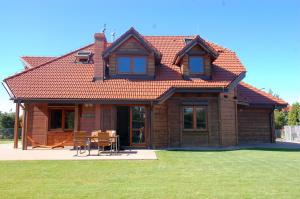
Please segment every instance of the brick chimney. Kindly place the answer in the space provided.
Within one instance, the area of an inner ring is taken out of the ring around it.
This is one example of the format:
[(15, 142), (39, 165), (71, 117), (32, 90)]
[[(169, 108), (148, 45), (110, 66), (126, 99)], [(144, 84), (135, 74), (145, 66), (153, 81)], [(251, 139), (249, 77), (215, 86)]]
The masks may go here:
[(104, 62), (102, 58), (102, 54), (104, 50), (105, 50), (107, 45), (107, 41), (104, 33), (95, 33), (94, 38), (95, 38), (94, 49), (94, 53), (93, 57), (94, 63), (94, 76), (93, 81), (101, 80), (102, 82), (104, 79), (105, 73), (104, 68), (105, 70)]

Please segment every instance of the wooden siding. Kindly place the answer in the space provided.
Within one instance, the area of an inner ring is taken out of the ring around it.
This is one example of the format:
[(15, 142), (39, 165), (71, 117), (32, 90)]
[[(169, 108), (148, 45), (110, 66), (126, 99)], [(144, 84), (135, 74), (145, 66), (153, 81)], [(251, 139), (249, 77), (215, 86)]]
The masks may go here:
[(222, 146), (231, 146), (236, 145), (238, 141), (237, 132), (237, 104), (235, 98), (235, 91), (231, 91), (230, 93), (224, 93), (220, 94), (219, 99), (220, 116), (220, 120), (221, 128), (220, 126), (221, 139), (220, 141)]
[(167, 117), (168, 110), (167, 106), (164, 102), (163, 104), (153, 106), (153, 119), (152, 140), (152, 147), (156, 148), (167, 147), (168, 147), (169, 140), (168, 125), (168, 115)]
[[(182, 146), (215, 146), (219, 145), (219, 126), (218, 119), (219, 115), (218, 110), (218, 103), (217, 97), (193, 97), (193, 98), (188, 99), (192, 101), (201, 100), (207, 100), (208, 102), (207, 112), (208, 126), (207, 131), (182, 131)], [(180, 121), (180, 124), (183, 125), (183, 121)], [(182, 100), (186, 100), (186, 98), (182, 98)]]
[(169, 142), (170, 147), (179, 147), (181, 144), (181, 125), (182, 121), (181, 116), (181, 103), (180, 99), (176, 98), (173, 97), (167, 101), (168, 111), (167, 115), (168, 119), (169, 140)]
[(64, 141), (68, 140), (69, 141), (65, 143), (65, 146), (72, 146), (73, 144), (73, 136), (74, 132), (58, 132), (50, 131), (52, 132), (48, 132), (47, 137), (47, 145), (52, 145), (63, 142)]
[[(169, 99), (164, 103), (160, 105), (155, 105), (153, 110), (154, 114), (152, 135), (153, 134), (152, 144), (157, 147), (169, 147), (192, 146), (215, 146), (219, 145), (219, 120), (218, 99), (216, 95), (210, 94), (184, 94), (176, 93)], [(183, 123), (182, 110), (184, 101), (192, 101), (196, 102), (201, 100), (204, 101), (208, 101), (208, 131), (183, 131)]]
[(87, 106), (82, 105), (81, 109), (80, 118), (80, 130), (83, 131), (91, 132), (91, 131), (95, 130), (95, 105), (87, 107)]
[(130, 38), (117, 48), (114, 52), (109, 55), (109, 75), (111, 76), (118, 75), (117, 72), (117, 55), (135, 55), (139, 56), (142, 55), (147, 57), (147, 71), (146, 75), (150, 77), (154, 77), (155, 73), (155, 60), (154, 53), (150, 53), (146, 51), (146, 50), (137, 40), (133, 38)]
[(270, 114), (272, 110), (271, 109), (267, 109), (246, 107), (239, 107), (238, 110), (238, 117), (239, 141), (240, 143), (253, 142), (271, 142), (272, 136), (271, 138), (271, 133)]
[[(27, 135), (31, 137), (37, 142), (41, 144), (47, 144), (48, 121), (48, 105), (46, 104), (27, 104), (28, 109), (27, 114)], [(27, 143), (30, 144), (32, 143)]]
[(116, 129), (116, 110), (114, 106), (110, 105), (101, 105), (101, 119), (102, 117), (100, 128), (102, 130), (107, 130)]
[(208, 78), (210, 78), (212, 73), (211, 64), (211, 60), (208, 54), (203, 51), (200, 46), (194, 46), (189, 52), (188, 54), (184, 55), (183, 60), (182, 58), (181, 70), (182, 74), (188, 77), (189, 76), (191, 76), (191, 74), (189, 70), (189, 56), (202, 56), (204, 59), (204, 71), (203, 75), (207, 77)]
[[(235, 91), (234, 92), (221, 94), (179, 93), (175, 94), (165, 102), (152, 107), (152, 115), (150, 118), (150, 107), (146, 105), (146, 146), (151, 146), (156, 148), (171, 147), (204, 146), (231, 146), (235, 145), (239, 142), (270, 142), (272, 138), (272, 127), (270, 123), (271, 113), (272, 109), (267, 109), (236, 106)], [(28, 109), (27, 116), (27, 133), (37, 142), (50, 145), (61, 142), (67, 139), (72, 140), (73, 136), (73, 132), (48, 131), (48, 105), (46, 104), (27, 104)], [(78, 105), (79, 119), (79, 130), (91, 132), (96, 129), (107, 130), (112, 129), (116, 129), (116, 110), (115, 105)], [(186, 102), (191, 103), (203, 102), (207, 103), (208, 125), (207, 131), (183, 131), (183, 106)], [(72, 145), (71, 141), (66, 145)]]

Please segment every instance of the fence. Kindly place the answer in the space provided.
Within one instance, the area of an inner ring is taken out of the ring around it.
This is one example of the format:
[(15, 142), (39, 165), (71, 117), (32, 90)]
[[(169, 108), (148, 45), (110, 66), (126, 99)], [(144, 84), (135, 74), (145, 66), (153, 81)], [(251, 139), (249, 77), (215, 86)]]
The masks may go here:
[[(14, 128), (1, 128), (0, 131), (0, 139), (13, 139), (14, 135)], [(21, 138), (21, 133), (22, 129), (20, 127), (18, 130), (18, 137)]]
[(294, 142), (300, 142), (300, 126), (284, 126), (284, 128), (280, 130), (276, 130), (275, 133), (276, 131), (276, 136), (277, 138), (281, 138), (287, 141)]

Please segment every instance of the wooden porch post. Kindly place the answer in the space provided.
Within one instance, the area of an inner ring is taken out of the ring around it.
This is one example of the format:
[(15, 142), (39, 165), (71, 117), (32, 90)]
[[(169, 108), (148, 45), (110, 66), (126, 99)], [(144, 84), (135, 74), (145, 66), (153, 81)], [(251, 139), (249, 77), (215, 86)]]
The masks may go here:
[(24, 104), (23, 112), (22, 129), (22, 150), (27, 150), (27, 129), (26, 131), (27, 127), (27, 106), (28, 105)]
[(96, 104), (95, 107), (95, 129), (98, 130), (103, 130), (102, 127), (102, 114), (101, 116), (102, 111), (101, 108), (102, 108), (100, 104)]
[(79, 130), (79, 106), (77, 103), (75, 106), (75, 116), (74, 121), (75, 119), (74, 124), (74, 132), (80, 131)]
[(18, 148), (18, 135), (19, 119), (19, 109), (20, 105), (18, 101), (16, 104), (15, 118), (14, 131), (14, 148)]

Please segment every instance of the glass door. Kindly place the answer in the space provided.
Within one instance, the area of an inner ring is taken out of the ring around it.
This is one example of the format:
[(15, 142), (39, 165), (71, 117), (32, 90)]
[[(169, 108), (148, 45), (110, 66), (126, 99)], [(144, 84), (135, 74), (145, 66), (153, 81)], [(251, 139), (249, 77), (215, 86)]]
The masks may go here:
[(134, 146), (145, 146), (145, 107), (143, 106), (132, 106), (131, 109), (131, 115), (130, 113), (131, 119), (130, 133), (131, 141), (131, 145)]

